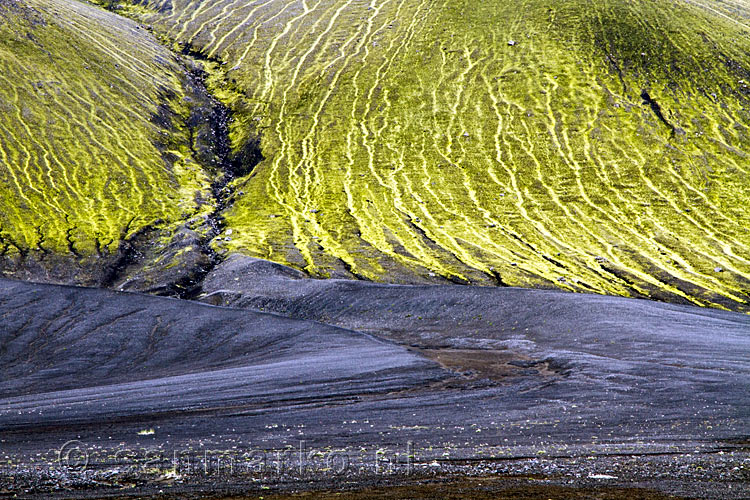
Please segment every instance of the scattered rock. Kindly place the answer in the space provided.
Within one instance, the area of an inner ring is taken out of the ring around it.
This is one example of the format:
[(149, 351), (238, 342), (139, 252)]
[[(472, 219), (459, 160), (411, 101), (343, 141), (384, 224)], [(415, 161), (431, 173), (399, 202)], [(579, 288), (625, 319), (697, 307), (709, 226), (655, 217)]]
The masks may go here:
[(518, 371), (518, 375), (523, 375), (527, 376), (531, 375), (531, 376), (540, 374), (538, 370), (529, 368), (530, 369), (522, 369)]
[(510, 365), (522, 368), (531, 368), (541, 363), (541, 360), (512, 360), (507, 363)]

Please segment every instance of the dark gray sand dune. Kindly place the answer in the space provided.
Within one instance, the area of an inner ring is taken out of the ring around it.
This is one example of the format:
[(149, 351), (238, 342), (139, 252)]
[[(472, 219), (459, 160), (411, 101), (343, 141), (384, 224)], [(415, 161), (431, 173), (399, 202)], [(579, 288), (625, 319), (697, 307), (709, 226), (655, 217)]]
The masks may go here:
[[(269, 405), (277, 401), (302, 401), (344, 397), (350, 393), (359, 394), (404, 389), (443, 377), (436, 365), (391, 343), (368, 335), (308, 321), (293, 320), (264, 313), (210, 307), (183, 301), (73, 287), (32, 285), (1, 280), (3, 335), (0, 359), (4, 368), (0, 391), (3, 396), (3, 422), (7, 427), (17, 423), (66, 422), (137, 413), (185, 410), (220, 403)], [(25, 418), (24, 407), (36, 412)]]
[(160, 494), (182, 497), (220, 488), (226, 495), (342, 486), (353, 488), (481, 476), (500, 481), (528, 481), (594, 491), (603, 487), (640, 487), (696, 498), (748, 498), (750, 489), (750, 315), (637, 300), (517, 289), (450, 286), (392, 286), (360, 282), (306, 280), (292, 270), (254, 259), (231, 258), (206, 279), (204, 301), (233, 308), (108, 291), (0, 281), (0, 363), (0, 442), (6, 463), (0, 467), (0, 494), (50, 497)]

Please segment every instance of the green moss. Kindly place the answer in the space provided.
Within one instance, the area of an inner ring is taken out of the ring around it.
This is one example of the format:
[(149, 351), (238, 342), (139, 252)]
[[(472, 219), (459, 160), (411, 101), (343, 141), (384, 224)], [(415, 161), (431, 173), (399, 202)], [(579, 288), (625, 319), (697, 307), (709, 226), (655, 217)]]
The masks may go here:
[(235, 148), (259, 134), (265, 160), (247, 177), (235, 180), (236, 202), (224, 213), (233, 241), (216, 240), (214, 247), (221, 252), (241, 252), (296, 266), (322, 277), (351, 273), (368, 279), (406, 281), (438, 275), (460, 282), (497, 283), (524, 286), (556, 286), (570, 290), (640, 296), (747, 310), (750, 285), (750, 204), (748, 115), (750, 47), (745, 9), (720, 2), (704, 8), (699, 3), (645, 0), (481, 2), (393, 0), (368, 4), (328, 0), (312, 4), (296, 2), (213, 2), (198, 0), (170, 6), (148, 0), (129, 12), (150, 25), (167, 43), (189, 48), (210, 60), (211, 89), (236, 112), (231, 134)]
[(210, 179), (191, 156), (189, 132), (183, 124), (191, 110), (186, 98), (184, 71), (172, 54), (136, 23), (83, 3), (54, 0), (30, 0), (22, 2), (0, 2), (0, 163), (0, 236), (5, 255), (52, 254), (86, 256), (115, 253), (121, 241), (150, 226), (167, 229), (208, 207), (195, 200), (209, 198)]
[(599, 3), (532, 0), (518, 3), (393, 1), (370, 6), (328, 1), (305, 10), (295, 3), (260, 4), (188, 2), (169, 17), (158, 13), (160, 4), (148, 2), (147, 19), (161, 34), (219, 61), (220, 79), (245, 92), (221, 97), (236, 110), (235, 145), (260, 132), (265, 159), (249, 177), (235, 181), (244, 194), (226, 213), (226, 224), (235, 229), (233, 241), (215, 243), (218, 250), (238, 251), (298, 266), (323, 277), (342, 267), (369, 279), (402, 279), (431, 272), (458, 280), (489, 281), (499, 273), (506, 284), (529, 286), (554, 285), (573, 290), (647, 296), (736, 308), (746, 307), (750, 258), (749, 217), (747, 101), (748, 36), (741, 19), (682, 2), (607, 0)]

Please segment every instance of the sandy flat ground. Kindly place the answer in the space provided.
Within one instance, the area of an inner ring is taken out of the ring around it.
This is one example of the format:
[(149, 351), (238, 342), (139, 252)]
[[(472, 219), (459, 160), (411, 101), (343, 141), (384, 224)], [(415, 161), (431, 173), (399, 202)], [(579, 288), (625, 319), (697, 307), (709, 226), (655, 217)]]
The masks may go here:
[[(403, 498), (406, 491), (422, 499), (437, 487), (475, 499), (514, 490), (555, 498), (587, 498), (588, 493), (637, 498), (616, 488), (635, 488), (648, 499), (664, 493), (700, 498), (746, 498), (750, 483), (750, 316), (639, 300), (544, 291), (456, 286), (392, 286), (360, 282), (301, 280), (279, 272), (252, 274), (258, 262), (250, 262), (247, 281), (208, 294), (204, 301), (232, 301), (236, 308), (92, 289), (0, 281), (1, 324), (0, 439), (5, 462), (0, 469), (0, 494), (43, 498), (160, 495), (183, 497), (247, 496), (310, 490), (308, 498), (327, 498), (319, 491), (368, 489), (350, 498)], [(214, 282), (235, 283), (228, 267), (218, 269)], [(490, 482), (479, 488), (476, 477)]]

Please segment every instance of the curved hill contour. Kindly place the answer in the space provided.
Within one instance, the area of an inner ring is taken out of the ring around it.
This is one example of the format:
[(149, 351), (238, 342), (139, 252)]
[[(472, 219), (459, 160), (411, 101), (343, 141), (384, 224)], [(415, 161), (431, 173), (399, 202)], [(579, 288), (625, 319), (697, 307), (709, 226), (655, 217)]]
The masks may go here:
[[(748, 479), (748, 424), (750, 420), (750, 317), (739, 313), (621, 298), (545, 291), (456, 286), (395, 286), (352, 281), (292, 279), (294, 272), (261, 262), (225, 268), (225, 283), (238, 273), (253, 277), (236, 305), (259, 306), (294, 317), (114, 291), (24, 283), (0, 279), (0, 358), (6, 375), (0, 382), (0, 437), (4, 451), (0, 488), (26, 498), (101, 498), (116, 495), (168, 498), (211, 498), (234, 489), (241, 498), (269, 494), (268, 488), (321, 489), (404, 483), (461, 476), (500, 480), (521, 479), (526, 485), (555, 484), (598, 488), (617, 486), (648, 486), (690, 498), (746, 498)], [(332, 475), (324, 454), (333, 450), (350, 464), (347, 474)], [(207, 473), (207, 458), (219, 452), (233, 467)], [(302, 469), (295, 460), (281, 474), (276, 467), (285, 451), (306, 459)], [(259, 452), (276, 471), (256, 467)], [(395, 460), (386, 474), (378, 457)], [(611, 498), (647, 498), (621, 494)]]
[(265, 160), (250, 174), (235, 181), (237, 196), (224, 215), (232, 236), (214, 239), (214, 248), (225, 253), (237, 252), (293, 265), (319, 277), (336, 276), (407, 282), (450, 280), (464, 282), (549, 287), (659, 299), (747, 310), (750, 268), (748, 157), (749, 35), (746, 6), (737, 2), (610, 0), (600, 2), (533, 0), (517, 2), (420, 1), (171, 1), (145, 0), (119, 7), (146, 22), (175, 47), (213, 62), (212, 89), (236, 112), (231, 136), (236, 150), (259, 136)]
[(139, 24), (91, 5), (63, 0), (0, 0), (0, 259), (5, 275), (100, 285), (126, 251), (128, 244), (136, 235), (148, 241), (167, 242), (178, 224), (213, 211), (211, 154), (201, 136), (209, 132), (191, 124), (201, 107), (211, 107), (206, 94), (181, 62)]

